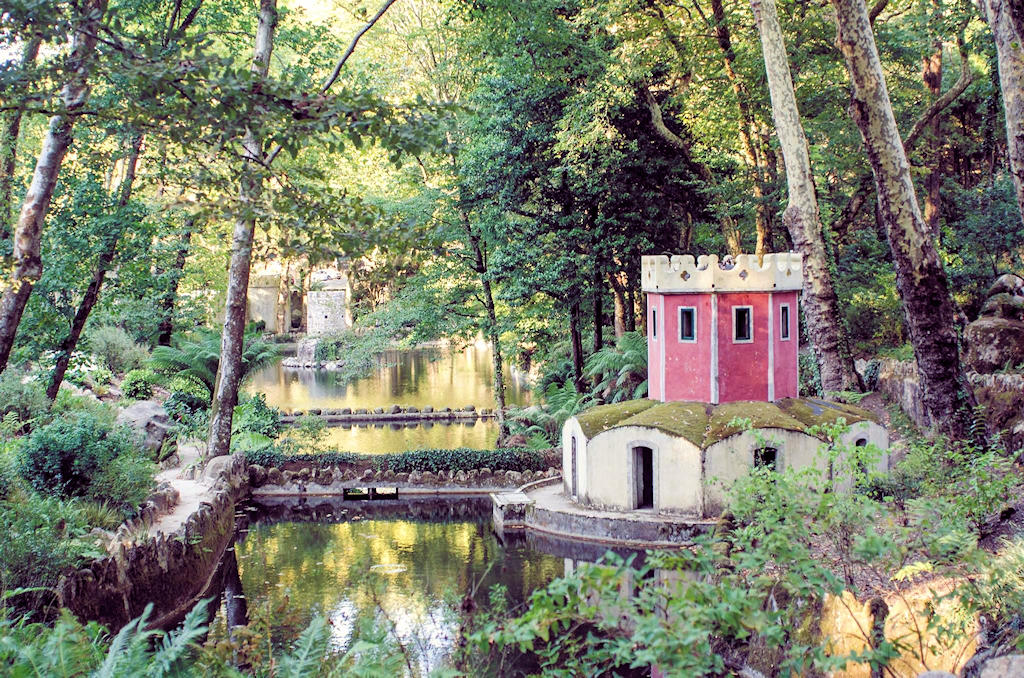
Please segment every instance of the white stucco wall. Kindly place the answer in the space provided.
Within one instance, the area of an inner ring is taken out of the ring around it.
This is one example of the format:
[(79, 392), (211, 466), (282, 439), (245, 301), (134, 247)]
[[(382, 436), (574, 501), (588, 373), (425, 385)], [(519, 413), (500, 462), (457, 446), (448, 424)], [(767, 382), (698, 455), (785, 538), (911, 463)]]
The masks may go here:
[(277, 324), (277, 315), (279, 292), (278, 286), (275, 282), (272, 286), (257, 286), (248, 288), (248, 320), (254, 322), (263, 321), (268, 332), (276, 333), (278, 331)]
[(328, 289), (308, 292), (306, 298), (307, 322), (307, 334), (312, 335), (318, 335), (347, 329), (351, 324), (349, 313), (349, 291), (346, 287), (341, 289)]
[(577, 497), (583, 499), (587, 493), (587, 457), (586, 452), (588, 441), (575, 417), (570, 417), (563, 426), (562, 437), (562, 468), (563, 488), (566, 495), (572, 497), (572, 490), (571, 485), (572, 481), (571, 460), (572, 439), (575, 435), (577, 448)]

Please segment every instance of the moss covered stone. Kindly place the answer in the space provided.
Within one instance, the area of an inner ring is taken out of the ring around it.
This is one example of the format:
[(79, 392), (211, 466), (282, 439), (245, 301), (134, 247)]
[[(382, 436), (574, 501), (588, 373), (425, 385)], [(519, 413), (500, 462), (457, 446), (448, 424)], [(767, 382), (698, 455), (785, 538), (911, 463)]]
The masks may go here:
[(682, 437), (697, 446), (701, 447), (707, 428), (709, 406), (698, 402), (670, 402), (658, 404), (620, 422), (618, 427), (631, 426), (643, 426), (658, 429), (670, 434)]
[(665, 403), (644, 399), (594, 407), (576, 416), (585, 436), (589, 439), (607, 430), (629, 426), (648, 427), (681, 437), (704, 449), (731, 436), (746, 430), (748, 420), (752, 429), (772, 428), (803, 432), (814, 426), (834, 423), (842, 417), (850, 425), (867, 420), (878, 422), (870, 412), (852, 405), (808, 398), (789, 398), (773, 403), (758, 401), (743, 401), (713, 405), (697, 402), (671, 402)]
[(575, 416), (584, 434), (590, 440), (597, 434), (614, 427), (624, 420), (634, 416), (660, 403), (656, 401), (645, 399), (640, 399), (598, 406), (589, 409)]

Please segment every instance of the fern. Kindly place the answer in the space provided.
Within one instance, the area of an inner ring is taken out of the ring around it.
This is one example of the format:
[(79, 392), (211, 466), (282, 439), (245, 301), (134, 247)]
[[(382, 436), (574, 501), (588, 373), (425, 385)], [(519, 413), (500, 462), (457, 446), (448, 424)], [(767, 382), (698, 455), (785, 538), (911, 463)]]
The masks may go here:
[(174, 632), (165, 635), (160, 646), (150, 659), (146, 675), (155, 678), (172, 675), (180, 674), (182, 662), (195, 642), (199, 641), (207, 632), (208, 607), (212, 599), (208, 598), (199, 602), (186, 616), (181, 628)]
[(638, 332), (627, 332), (618, 339), (614, 347), (605, 347), (591, 355), (586, 362), (585, 371), (586, 376), (597, 379), (597, 383), (593, 394), (607, 402), (618, 402), (645, 396), (647, 391), (647, 338)]
[(279, 662), (276, 674), (279, 678), (307, 678), (318, 675), (326, 651), (329, 636), (327, 625), (323, 617), (316, 615), (297, 640), (295, 650), (290, 654), (281, 658)]
[[(212, 400), (220, 357), (222, 337), (220, 332), (208, 329), (201, 329), (190, 335), (177, 337), (173, 346), (157, 346), (150, 359), (150, 367), (156, 371), (185, 378), (204, 386)], [(242, 379), (250, 372), (266, 365), (279, 356), (277, 347), (263, 340), (258, 334), (250, 332), (245, 335), (242, 358)]]
[(154, 606), (150, 603), (145, 609), (141, 616), (131, 621), (121, 629), (112, 641), (105, 660), (99, 668), (92, 674), (93, 678), (117, 678), (130, 675), (140, 675), (147, 662), (148, 649), (151, 639), (160, 632), (146, 630), (146, 624)]

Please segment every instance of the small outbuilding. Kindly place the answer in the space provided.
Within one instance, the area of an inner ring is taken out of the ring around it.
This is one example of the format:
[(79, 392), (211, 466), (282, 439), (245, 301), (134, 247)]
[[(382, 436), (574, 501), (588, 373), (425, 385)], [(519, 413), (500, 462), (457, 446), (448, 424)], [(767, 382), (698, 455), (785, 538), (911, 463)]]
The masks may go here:
[[(836, 456), (835, 451), (872, 445), (880, 451), (868, 471), (888, 468), (888, 433), (869, 412), (851, 405), (798, 396), (798, 307), (802, 278), (801, 254), (784, 253), (730, 257), (655, 256), (642, 258), (642, 284), (647, 296), (649, 398), (595, 407), (567, 420), (562, 433), (564, 491), (567, 497), (578, 504), (607, 510), (670, 513), (705, 519), (721, 513), (729, 486), (758, 465), (778, 469), (816, 469), (824, 487), (842, 491), (851, 487), (848, 465), (854, 455)], [(848, 429), (835, 441), (829, 441), (828, 427), (843, 419)]]

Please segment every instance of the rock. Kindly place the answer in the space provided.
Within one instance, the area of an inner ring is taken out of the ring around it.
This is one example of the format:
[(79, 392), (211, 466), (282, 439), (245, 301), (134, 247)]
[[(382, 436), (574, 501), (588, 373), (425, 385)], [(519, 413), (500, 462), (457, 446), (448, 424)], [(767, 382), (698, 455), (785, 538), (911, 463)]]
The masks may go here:
[(930, 670), (923, 673), (919, 674), (918, 678), (957, 678), (956, 675), (945, 671)]
[(406, 483), (410, 482), (410, 474), (405, 472), (395, 473), (395, 481), (399, 483)]
[(1006, 293), (999, 293), (986, 299), (979, 313), (980, 317), (992, 317), (1016, 320), (1024, 320), (1024, 297), (1011, 295)]
[(374, 471), (371, 469), (366, 469), (361, 476), (361, 480), (366, 481), (372, 480), (374, 476)]
[(311, 469), (307, 467), (299, 470), (295, 475), (296, 480), (304, 483), (308, 483), (312, 477), (312, 473)]
[(480, 471), (477, 469), (472, 469), (466, 473), (466, 482), (471, 485), (476, 484), (480, 475)]
[(396, 405), (391, 405), (388, 409), (388, 413), (391, 414), (398, 414), (402, 411), (400, 406), (395, 404)]
[(999, 370), (1008, 365), (1012, 367), (1024, 364), (1024, 321), (995, 317), (981, 317), (968, 325), (964, 334), (964, 342), (967, 349), (965, 361), (975, 371), (981, 373), (991, 373)]
[(482, 477), (487, 476), (485, 477), (490, 478), (493, 472), (490, 468), (486, 467), (482, 467), (479, 471), (479, 475)]
[(284, 478), (283, 474), (279, 468), (273, 467), (267, 470), (266, 483), (268, 485), (281, 486), (284, 482)]
[(223, 455), (212, 458), (208, 461), (203, 471), (203, 477), (209, 479), (216, 479), (228, 472), (232, 460), (231, 456)]
[(1024, 655), (1020, 654), (1010, 654), (988, 660), (981, 668), (980, 673), (980, 678), (1024, 678)]
[(437, 479), (435, 475), (431, 472), (427, 471), (422, 473), (421, 478), (421, 482), (424, 484), (434, 484)]
[(313, 481), (323, 486), (330, 485), (333, 479), (333, 474), (331, 470), (327, 469), (320, 469), (313, 475)]
[(322, 409), (318, 408), (314, 408), (309, 410), (308, 414), (315, 416), (320, 416), (322, 413)]
[(534, 478), (534, 474), (531, 470), (527, 470), (522, 473), (522, 481), (524, 484), (527, 483), (532, 482)]
[(418, 413), (419, 411), (418, 407), (411, 406), (406, 409), (407, 414), (408, 413)]
[[(168, 436), (172, 425), (171, 421), (161, 403), (154, 400), (144, 400), (135, 402), (120, 411), (117, 417), (117, 423), (128, 426), (132, 429), (141, 437), (143, 448), (155, 456), (160, 453)], [(174, 449), (165, 450), (162, 456), (168, 456), (176, 450), (176, 444)]]
[(480, 416), (487, 416), (491, 414), (491, 410), (488, 408), (481, 408), (479, 412)]
[(348, 468), (343, 472), (342, 477), (342, 481), (353, 481), (358, 477), (354, 469)]
[(985, 297), (991, 297), (1003, 293), (1015, 296), (1024, 296), (1024, 278), (1014, 274), (1003, 274), (997, 278), (987, 292)]
[(464, 485), (467, 481), (467, 477), (466, 472), (462, 470), (458, 470), (454, 476), (454, 482), (460, 485)]
[(395, 475), (393, 471), (389, 468), (384, 470), (381, 475), (381, 479), (386, 481), (390, 481), (395, 479)]
[(450, 407), (446, 407), (442, 409), (441, 408), (440, 412), (448, 414), (452, 413), (452, 409)]
[(462, 409), (465, 411), (468, 412), (475, 412), (476, 409), (474, 405), (468, 405)]
[(360, 415), (364, 415), (368, 414), (368, 413), (367, 409), (363, 408), (359, 408), (354, 411), (354, 414)]
[(385, 410), (381, 407), (377, 407), (373, 409), (373, 413), (377, 415), (383, 414)]
[(422, 412), (425, 413), (429, 414), (434, 412), (434, 408), (431, 406), (427, 406), (423, 407)]
[(255, 487), (260, 487), (267, 481), (267, 472), (265, 468), (259, 465), (251, 465), (248, 470), (250, 486)]
[(343, 408), (340, 410), (340, 414), (345, 415), (350, 415), (352, 412), (351, 408)]
[(507, 483), (511, 486), (518, 486), (522, 483), (523, 479), (521, 473), (514, 471), (508, 471), (505, 476)]
[(412, 471), (408, 476), (408, 482), (411, 484), (420, 484), (422, 481), (422, 474), (418, 471)]

